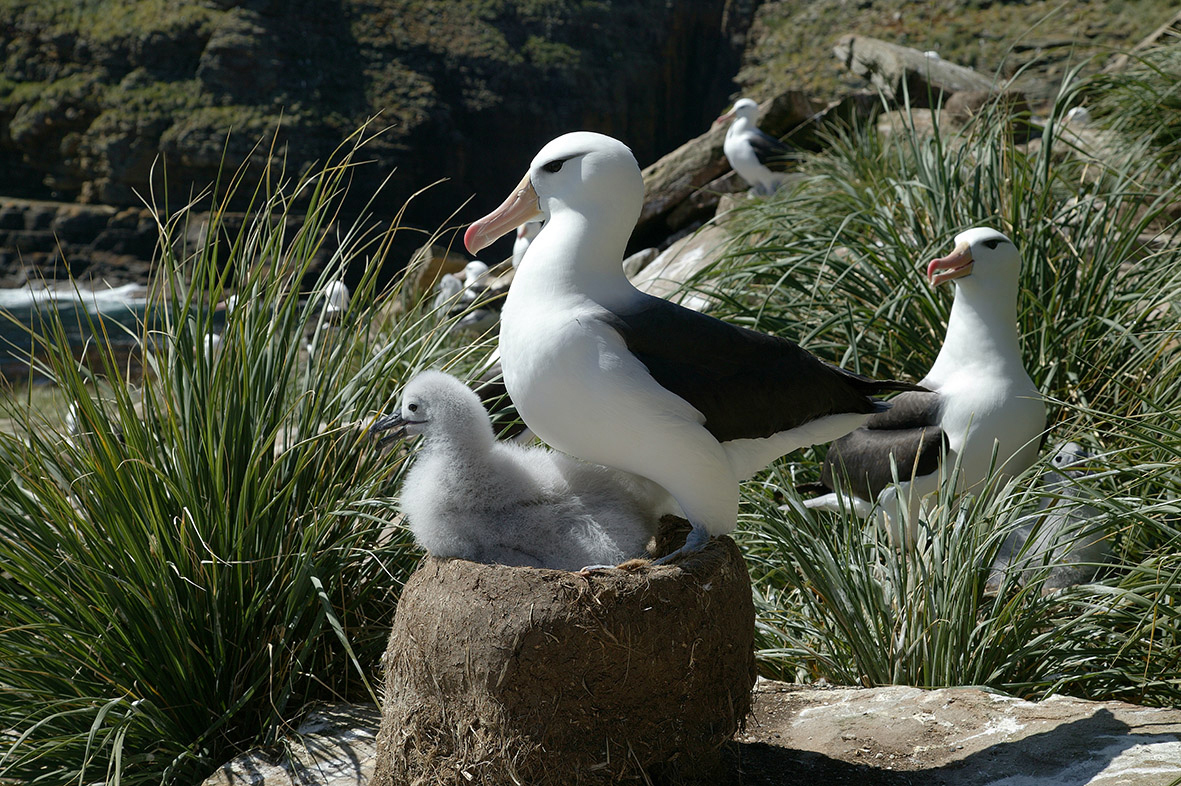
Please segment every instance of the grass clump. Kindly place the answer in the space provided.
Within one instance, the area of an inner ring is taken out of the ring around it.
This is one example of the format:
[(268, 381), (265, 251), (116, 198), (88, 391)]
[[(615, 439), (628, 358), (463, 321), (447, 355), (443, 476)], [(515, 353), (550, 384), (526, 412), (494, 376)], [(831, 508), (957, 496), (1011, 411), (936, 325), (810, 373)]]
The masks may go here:
[[(118, 359), (99, 329), (89, 367), (74, 362), (61, 327), (52, 317), (37, 332), (34, 361), (73, 406), (73, 428), (56, 428), (33, 409), (9, 405), (18, 435), (0, 435), (0, 649), (0, 782), (191, 783), (249, 746), (275, 743), (308, 703), (321, 700), (372, 700), (370, 676), (385, 644), (398, 589), (419, 558), (404, 530), (377, 514), (401, 468), (396, 454), (379, 455), (364, 430), (410, 372), (453, 355), (449, 333), (426, 311), (397, 312), (398, 290), (377, 299), (374, 283), (399, 222), (385, 228), (370, 217), (349, 221), (339, 212), (363, 141), (358, 134), (333, 160), (296, 178), (269, 167), (257, 185), (233, 176), (215, 190), (202, 217), (195, 202), (173, 212), (160, 208), (161, 241), (152, 304), (138, 334), (144, 369), (139, 375)], [(354, 278), (352, 303), (340, 323), (322, 321), (324, 285), (348, 271)], [(241, 226), (227, 222), (223, 205), (246, 196), (251, 206)], [(233, 308), (215, 309), (233, 292)]]
[(1181, 47), (1177, 44), (1181, 36), (1175, 33), (1166, 37), (1166, 43), (1149, 48), (1141, 53), (1130, 55), (1125, 66), (1097, 76), (1088, 86), (1095, 112), (1102, 124), (1116, 131), (1124, 142), (1131, 144), (1133, 150), (1146, 149), (1162, 167), (1164, 178), (1171, 177), (1175, 181), (1181, 156)]
[[(1181, 355), (1181, 254), (1175, 208), (1181, 197), (1175, 182), (1162, 185), (1155, 156), (1120, 155), (1098, 160), (1063, 133), (1065, 112), (1079, 102), (1081, 84), (1069, 81), (1040, 125), (1040, 137), (1028, 145), (1014, 141), (1003, 104), (982, 112), (964, 128), (954, 130), (935, 113), (932, 132), (920, 131), (919, 110), (904, 109), (890, 132), (863, 125), (834, 133), (827, 150), (804, 163), (799, 187), (741, 205), (731, 216), (732, 253), (695, 284), (718, 298), (723, 317), (795, 339), (826, 358), (875, 376), (923, 377), (941, 346), (951, 293), (931, 290), (922, 275), (926, 261), (948, 252), (955, 234), (971, 226), (991, 225), (1011, 237), (1023, 254), (1018, 318), (1026, 367), (1047, 398), (1051, 416), (1042, 462), (991, 496), (954, 505), (945, 495), (934, 502), (915, 553), (898, 553), (882, 532), (853, 516), (806, 512), (791, 488), (816, 477), (823, 449), (779, 466), (745, 491), (742, 533), (761, 610), (761, 657), (766, 674), (847, 684), (982, 685), (1032, 698), (1055, 692), (1163, 704), (1181, 703), (1181, 683), (1167, 675), (1178, 659), (1179, 484), (1181, 480)], [(1039, 564), (1026, 575), (1014, 570), (997, 588), (989, 588), (990, 567), (1004, 539), (1024, 522), (1038, 502), (1056, 497), (1036, 483), (1058, 443), (1075, 439), (1098, 454), (1095, 474), (1078, 481), (1113, 552), (1093, 582), (1051, 592), (1047, 583), (1054, 564)]]

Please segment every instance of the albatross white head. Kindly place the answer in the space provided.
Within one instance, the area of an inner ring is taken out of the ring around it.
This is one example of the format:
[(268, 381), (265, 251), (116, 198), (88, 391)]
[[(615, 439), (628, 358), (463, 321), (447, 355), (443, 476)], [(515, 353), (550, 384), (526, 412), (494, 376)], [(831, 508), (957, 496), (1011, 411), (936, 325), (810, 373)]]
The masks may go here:
[(550, 234), (575, 238), (602, 231), (604, 227), (619, 228), (622, 238), (611, 237), (620, 248), (616, 262), (622, 259), (623, 248), (638, 217), (643, 203), (644, 186), (639, 167), (630, 149), (614, 138), (593, 132), (573, 132), (561, 136), (546, 144), (532, 161), (528, 172), (506, 200), (493, 212), (473, 223), (465, 233), (464, 242), (469, 252), (475, 254), (506, 233), (531, 220), (545, 220), (544, 225), (525, 257)]
[(944, 344), (931, 370), (920, 384), (935, 389), (957, 371), (984, 366), (1009, 369), (1006, 373), (1027, 379), (1021, 359), (1017, 321), (1017, 306), (1021, 257), (1014, 243), (1001, 232), (986, 227), (977, 227), (956, 235), (954, 249), (949, 255), (932, 260), (927, 266), (927, 278), (932, 287), (937, 287), (947, 282), (954, 282), (955, 297), (949, 316)]
[(753, 124), (757, 118), (759, 108), (757, 103), (753, 100), (748, 98), (740, 98), (729, 111), (720, 116), (715, 120), (715, 124), (720, 124), (731, 120), (738, 119), (744, 120)]
[(951, 254), (931, 261), (927, 267), (927, 277), (931, 286), (938, 286), (949, 281), (956, 281), (957, 290), (991, 289), (995, 296), (1011, 293), (1015, 303), (1021, 259), (1016, 247), (1003, 233), (987, 227), (978, 227), (963, 232), (955, 237), (955, 247)]

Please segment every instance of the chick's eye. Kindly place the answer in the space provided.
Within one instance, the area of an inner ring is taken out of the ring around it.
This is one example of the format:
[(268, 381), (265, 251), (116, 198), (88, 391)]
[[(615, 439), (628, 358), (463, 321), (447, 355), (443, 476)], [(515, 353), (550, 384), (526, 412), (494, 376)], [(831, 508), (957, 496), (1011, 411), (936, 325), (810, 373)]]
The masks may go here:
[(408, 405), (408, 407), (409, 411), (413, 412), (417, 412), (418, 408), (418, 406), (416, 403), (412, 403)]
[(558, 173), (567, 159), (559, 159), (547, 163), (541, 168), (548, 173)]
[(1000, 243), (1000, 239), (994, 238), (983, 242), (985, 246), (990, 249), (996, 249)]

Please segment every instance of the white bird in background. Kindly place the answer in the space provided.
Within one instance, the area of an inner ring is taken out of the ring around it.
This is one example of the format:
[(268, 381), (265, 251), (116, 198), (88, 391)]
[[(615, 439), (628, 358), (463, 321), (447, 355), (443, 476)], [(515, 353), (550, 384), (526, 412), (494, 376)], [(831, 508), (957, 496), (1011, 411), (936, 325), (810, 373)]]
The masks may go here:
[(1112, 541), (1101, 512), (1087, 501), (1092, 498), (1088, 487), (1079, 480), (1095, 472), (1086, 465), (1095, 457), (1076, 442), (1068, 442), (1059, 446), (1050, 462), (1055, 468), (1043, 474), (1041, 484), (1045, 495), (1040, 498), (1036, 511), (1025, 517), (1023, 523), (1008, 535), (993, 562), (989, 585), (995, 588), (1001, 584), (1003, 575), (1015, 569), (1021, 571), (1017, 579), (1022, 583), (1043, 566), (1049, 566), (1050, 570), (1042, 586), (1047, 589), (1057, 589), (1090, 581), (1112, 554)]
[(323, 291), (324, 303), (322, 313), (322, 321), (335, 323), (340, 321), (348, 310), (350, 299), (350, 290), (344, 282), (339, 280), (332, 280), (326, 285)]
[(517, 268), (522, 260), (527, 249), (533, 238), (537, 235), (541, 228), (541, 222), (537, 221), (529, 221), (519, 226), (516, 231), (511, 262), (513, 269)]
[(473, 253), (524, 222), (540, 216), (546, 221), (517, 270), (502, 313), (499, 347), (505, 385), (524, 422), (544, 441), (570, 455), (649, 478), (672, 494), (693, 527), (684, 548), (669, 557), (701, 549), (711, 536), (730, 532), (736, 524), (739, 482), (787, 452), (846, 434), (884, 406), (870, 397), (881, 391), (916, 388), (905, 382), (872, 380), (825, 363), (788, 340), (750, 331), (638, 291), (621, 269), (625, 246), (641, 210), (645, 187), (636, 160), (625, 145), (600, 133), (576, 132), (554, 139), (540, 151), (523, 180), (499, 209), (469, 226), (464, 243)]
[[(822, 470), (821, 485), (832, 492), (805, 502), (808, 507), (836, 511), (845, 506), (864, 516), (877, 502), (896, 543), (900, 543), (902, 519), (907, 520), (907, 544), (914, 544), (922, 498), (937, 491), (941, 476), (959, 462), (956, 493), (981, 493), (990, 474), (1001, 480), (1024, 471), (1035, 462), (1045, 423), (1045, 404), (1022, 362), (1017, 322), (1018, 279), (1021, 261), (1017, 248), (1006, 236), (990, 228), (975, 228), (957, 235), (953, 253), (928, 263), (927, 276), (932, 287), (954, 281), (955, 293), (943, 346), (928, 374), (918, 383), (931, 392), (906, 392), (892, 399), (889, 411), (871, 417), (865, 425), (830, 445)], [(901, 483), (892, 483), (895, 471)]]
[(464, 287), (461, 299), (466, 302), (474, 301), (481, 295), (486, 287), (489, 276), (489, 268), (487, 264), (479, 260), (474, 260), (467, 263), (464, 270)]
[(464, 314), (455, 325), (456, 329), (482, 333), (495, 327), (499, 321), (500, 311), (504, 301), (505, 287), (501, 285), (495, 286), (488, 265), (478, 260), (474, 260), (465, 266), (464, 277), (464, 287), (458, 301), (450, 312), (451, 315)]
[(651, 482), (539, 447), (496, 441), (487, 413), (475, 393), (455, 377), (438, 371), (424, 371), (410, 380), (403, 390), (400, 413), (375, 421), (371, 432), (399, 429), (400, 435), (422, 434), (422, 441), (402, 485), (400, 507), (418, 544), (436, 557), (456, 557), (480, 562), (568, 570), (617, 563), (643, 554), (663, 512), (677, 512), (667, 494)]
[(758, 105), (752, 99), (743, 98), (738, 100), (730, 111), (717, 118), (716, 123), (732, 121), (726, 133), (723, 149), (725, 155), (731, 166), (758, 196), (768, 196), (776, 191), (786, 178), (786, 173), (779, 171), (773, 171), (771, 167), (778, 167), (794, 155), (792, 149), (784, 143), (757, 128)]
[(209, 333), (205, 335), (203, 342), (203, 351), (204, 359), (207, 364), (211, 364), (220, 356), (222, 344), (222, 336), (218, 333)]
[(443, 274), (438, 280), (436, 287), (436, 296), (434, 302), (434, 309), (449, 309), (456, 304), (464, 288), (464, 282), (454, 274)]

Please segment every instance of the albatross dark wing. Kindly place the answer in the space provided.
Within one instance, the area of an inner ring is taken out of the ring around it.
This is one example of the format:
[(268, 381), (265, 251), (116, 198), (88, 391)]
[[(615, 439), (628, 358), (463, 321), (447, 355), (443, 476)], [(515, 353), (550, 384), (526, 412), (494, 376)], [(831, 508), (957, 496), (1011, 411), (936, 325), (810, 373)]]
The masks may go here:
[(890, 390), (916, 390), (917, 385), (893, 380), (873, 380), (821, 361), (789, 340), (752, 331), (655, 297), (645, 297), (640, 307), (626, 314), (605, 313), (602, 319), (619, 332), (629, 348), (659, 384), (689, 402), (706, 417), (705, 427), (720, 441), (767, 437), (828, 415), (846, 413), (871, 413), (881, 411), (881, 405), (869, 396)]
[(783, 169), (787, 161), (796, 157), (795, 151), (785, 143), (756, 128), (752, 133), (745, 136), (746, 140), (752, 147), (760, 163), (772, 169)]
[(946, 436), (940, 426), (940, 398), (936, 392), (903, 392), (889, 401), (890, 408), (884, 412), (871, 416), (864, 426), (831, 443), (822, 468), (821, 483), (829, 489), (846, 488), (862, 500), (873, 501), (892, 481), (891, 456), (896, 466), (899, 480), (930, 474), (938, 469), (940, 457), (946, 449)]

